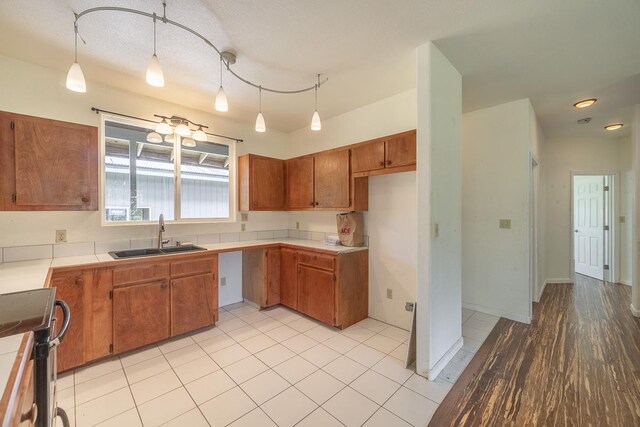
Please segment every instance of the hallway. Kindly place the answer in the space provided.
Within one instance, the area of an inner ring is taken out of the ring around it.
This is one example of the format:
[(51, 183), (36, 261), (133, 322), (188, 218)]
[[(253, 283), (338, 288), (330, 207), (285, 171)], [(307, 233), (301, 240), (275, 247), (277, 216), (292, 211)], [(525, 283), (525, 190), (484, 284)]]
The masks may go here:
[(634, 318), (629, 309), (632, 288), (624, 285), (606, 283), (577, 274), (575, 284), (547, 284), (542, 300), (534, 307), (534, 317), (531, 325), (501, 319), (432, 418), (431, 426), (457, 425), (543, 426), (625, 426), (640, 425), (640, 319)]

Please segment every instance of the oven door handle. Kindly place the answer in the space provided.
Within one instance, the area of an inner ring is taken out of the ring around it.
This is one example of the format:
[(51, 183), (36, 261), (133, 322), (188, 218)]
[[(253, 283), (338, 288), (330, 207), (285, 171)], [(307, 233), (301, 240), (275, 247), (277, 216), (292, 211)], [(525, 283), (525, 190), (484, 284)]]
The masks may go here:
[(70, 321), (70, 310), (67, 304), (62, 300), (55, 300), (55, 306), (60, 307), (63, 313), (63, 319), (61, 329), (59, 333), (55, 337), (50, 340), (49, 344), (49, 348), (55, 347), (61, 343), (67, 331)]

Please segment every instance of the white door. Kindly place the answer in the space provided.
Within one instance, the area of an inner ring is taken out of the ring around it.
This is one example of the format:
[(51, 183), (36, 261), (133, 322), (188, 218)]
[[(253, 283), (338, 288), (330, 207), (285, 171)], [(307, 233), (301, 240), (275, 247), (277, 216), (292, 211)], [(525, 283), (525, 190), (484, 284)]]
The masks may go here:
[(575, 272), (598, 279), (603, 281), (604, 264), (604, 176), (574, 176), (574, 250)]

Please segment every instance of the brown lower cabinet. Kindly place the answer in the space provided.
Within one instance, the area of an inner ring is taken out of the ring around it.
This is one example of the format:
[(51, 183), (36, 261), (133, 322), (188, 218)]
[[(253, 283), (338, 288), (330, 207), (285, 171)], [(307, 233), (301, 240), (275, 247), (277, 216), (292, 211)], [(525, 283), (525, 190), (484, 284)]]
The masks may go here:
[(296, 310), (297, 310), (297, 249), (281, 248), (281, 254), (280, 265), (281, 269), (280, 274), (280, 302), (284, 305)]
[(298, 265), (297, 309), (304, 314), (321, 321), (326, 324), (335, 325), (335, 283), (333, 271), (324, 270), (304, 265)]
[[(124, 263), (109, 267), (75, 269), (68, 267), (54, 269), (48, 286), (57, 287), (57, 298), (65, 300), (71, 309), (71, 322), (65, 338), (58, 348), (58, 371), (62, 372), (101, 358), (126, 351), (213, 324), (218, 318), (217, 254), (190, 254), (129, 263)], [(55, 313), (58, 320), (62, 313)]]
[(140, 284), (114, 289), (113, 294), (113, 305), (114, 323), (113, 346), (114, 353), (119, 353), (149, 344), (170, 337), (170, 291), (167, 280)]

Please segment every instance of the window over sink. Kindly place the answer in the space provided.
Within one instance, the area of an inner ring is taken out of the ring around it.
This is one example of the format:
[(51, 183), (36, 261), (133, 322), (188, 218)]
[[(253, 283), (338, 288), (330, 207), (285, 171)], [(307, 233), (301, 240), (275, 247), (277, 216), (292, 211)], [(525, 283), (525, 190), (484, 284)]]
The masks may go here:
[(164, 214), (165, 220), (179, 222), (225, 222), (234, 220), (235, 204), (235, 183), (234, 177), (235, 158), (234, 145), (226, 142), (214, 141), (210, 135), (207, 142), (197, 142), (192, 139), (184, 140), (177, 134), (167, 135), (159, 142), (148, 142), (147, 135), (154, 130), (154, 124), (103, 115), (101, 148), (102, 170), (102, 225), (113, 225), (155, 223), (160, 214)]

